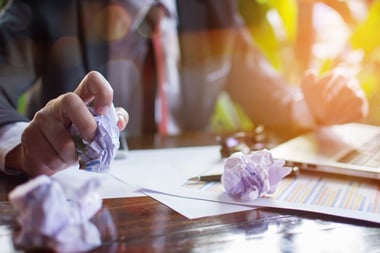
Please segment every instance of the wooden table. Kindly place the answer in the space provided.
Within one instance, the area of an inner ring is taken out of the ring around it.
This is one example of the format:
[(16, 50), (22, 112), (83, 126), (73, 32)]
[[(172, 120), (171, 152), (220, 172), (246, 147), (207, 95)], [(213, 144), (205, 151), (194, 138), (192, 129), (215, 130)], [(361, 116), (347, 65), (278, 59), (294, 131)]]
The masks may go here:
[[(103, 244), (90, 252), (241, 252), (376, 252), (380, 252), (380, 225), (324, 215), (301, 212), (265, 208), (192, 220), (187, 219), (164, 205), (148, 197), (136, 197), (132, 198), (106, 199), (102, 209), (96, 216), (95, 223), (99, 226), (102, 233)], [(17, 185), (25, 181), (22, 177), (11, 177), (0, 174), (0, 219), (0, 252), (25, 252), (14, 248), (12, 236), (19, 227), (14, 219), (15, 215), (7, 200), (7, 194)], [(171, 147), (196, 145), (215, 144), (215, 136), (193, 133), (175, 137), (166, 137), (150, 136), (143, 138), (129, 138), (128, 143), (130, 149)], [(40, 250), (28, 251), (31, 252), (49, 252)]]

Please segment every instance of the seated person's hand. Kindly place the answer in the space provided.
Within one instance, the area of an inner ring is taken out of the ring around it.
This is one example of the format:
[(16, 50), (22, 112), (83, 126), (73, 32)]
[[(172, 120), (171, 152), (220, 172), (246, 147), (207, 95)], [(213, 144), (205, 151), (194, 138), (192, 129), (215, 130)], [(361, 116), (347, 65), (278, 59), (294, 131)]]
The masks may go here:
[(301, 87), (304, 95), (304, 98), (315, 121), (319, 125), (341, 124), (360, 120), (368, 114), (368, 103), (364, 93), (356, 79), (347, 75), (342, 72), (337, 70), (338, 71), (333, 71), (320, 78), (318, 78), (316, 74), (308, 70), (304, 75), (301, 83)]
[[(82, 138), (90, 142), (94, 136), (97, 126), (93, 116), (87, 108), (88, 103), (93, 103), (96, 114), (105, 114), (112, 103), (113, 99), (113, 91), (110, 85), (101, 74), (94, 72), (90, 72), (81, 82), (76, 90), (72, 92), (64, 94), (48, 102), (45, 107), (38, 111), (22, 135), (22, 144), (12, 151), (14, 155), (22, 155), (21, 163), (17, 167), (25, 172), (28, 176), (35, 176), (41, 174), (45, 174), (50, 175), (71, 165), (77, 162), (78, 158), (73, 140), (68, 130), (71, 124), (76, 125)], [(119, 117), (118, 124), (119, 129), (122, 130), (126, 125), (128, 121), (128, 114), (123, 108), (116, 108)], [(10, 160), (7, 155), (7, 161)]]

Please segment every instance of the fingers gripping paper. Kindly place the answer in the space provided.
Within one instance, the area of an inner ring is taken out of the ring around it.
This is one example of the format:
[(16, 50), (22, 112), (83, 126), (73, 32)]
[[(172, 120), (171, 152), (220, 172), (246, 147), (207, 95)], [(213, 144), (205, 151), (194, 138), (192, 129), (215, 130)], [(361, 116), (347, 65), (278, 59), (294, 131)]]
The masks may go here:
[(96, 134), (92, 141), (89, 142), (82, 139), (76, 126), (72, 124), (70, 131), (75, 143), (80, 161), (80, 168), (88, 171), (97, 172), (107, 172), (114, 157), (119, 147), (119, 137), (120, 133), (117, 124), (118, 117), (113, 104), (109, 109), (107, 114), (103, 115), (95, 115), (94, 108), (89, 107), (90, 111), (94, 116), (97, 126)]

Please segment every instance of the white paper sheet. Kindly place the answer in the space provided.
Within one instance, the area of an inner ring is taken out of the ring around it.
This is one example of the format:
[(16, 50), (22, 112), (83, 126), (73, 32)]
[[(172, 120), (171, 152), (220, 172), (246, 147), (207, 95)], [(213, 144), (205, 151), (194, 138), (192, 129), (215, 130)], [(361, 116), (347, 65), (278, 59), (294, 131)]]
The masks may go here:
[(203, 147), (194, 147), (176, 148), (164, 149), (142, 150), (135, 150), (129, 151), (128, 158), (116, 160), (112, 163), (111, 169), (109, 173), (123, 181), (136, 186), (149, 189), (164, 187), (168, 189), (187, 181), (187, 179), (201, 174), (213, 172), (218, 173), (222, 173), (224, 161), (220, 157), (219, 146), (207, 146)]
[[(98, 192), (103, 199), (114, 198), (136, 197), (141, 196), (148, 196), (157, 200), (186, 217), (191, 219), (210, 216), (242, 211), (253, 209), (253, 207), (230, 204), (185, 198), (180, 197), (147, 190), (145, 191), (139, 187), (130, 185), (109, 173), (100, 173), (88, 172), (83, 170), (79, 170), (78, 166), (74, 166), (60, 172), (56, 173), (53, 177), (70, 186), (79, 187), (81, 183), (91, 177), (97, 177), (102, 179), (102, 184)], [(129, 167), (130, 162), (126, 160), (128, 155), (120, 157), (112, 163), (117, 163), (120, 165), (121, 169)], [(123, 167), (125, 163), (129, 163), (127, 167)], [(124, 174), (128, 177), (128, 173)], [(139, 161), (136, 162), (141, 165)], [(130, 160), (133, 158), (127, 158)], [(131, 166), (132, 168), (137, 166)]]
[(105, 173), (98, 173), (79, 170), (78, 166), (74, 166), (64, 170), (63, 170), (53, 175), (53, 178), (59, 180), (64, 184), (76, 187), (79, 187), (83, 182), (89, 178), (93, 177), (102, 178), (102, 184), (99, 190), (98, 190), (100, 195), (103, 199), (112, 198), (132, 197), (145, 196), (141, 191), (140, 193), (140, 188), (133, 186), (129, 185), (125, 182), (123, 182), (117, 178), (113, 177), (111, 174)]
[[(135, 150), (129, 151), (126, 159), (119, 159), (114, 161), (111, 167), (110, 174), (124, 182), (136, 186), (136, 188), (147, 186), (146, 190), (142, 190), (145, 194), (157, 200), (186, 217), (191, 219), (223, 214), (254, 209), (252, 206), (224, 203), (217, 201), (209, 201), (204, 199), (184, 198), (180, 195), (174, 194), (175, 195), (168, 194), (173, 188), (178, 186), (178, 182), (185, 182), (188, 178), (201, 174), (206, 171), (220, 173), (224, 163), (220, 157), (219, 146), (207, 146), (205, 147), (176, 148), (168, 149), (140, 150)], [(168, 186), (167, 190), (164, 195), (161, 191), (151, 191), (148, 189), (155, 189), (154, 185)]]

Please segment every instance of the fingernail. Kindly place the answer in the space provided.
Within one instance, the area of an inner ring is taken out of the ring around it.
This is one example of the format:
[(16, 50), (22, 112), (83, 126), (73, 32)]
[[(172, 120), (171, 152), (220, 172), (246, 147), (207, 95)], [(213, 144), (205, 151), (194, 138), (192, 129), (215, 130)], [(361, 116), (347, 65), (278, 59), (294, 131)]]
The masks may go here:
[(95, 110), (98, 115), (100, 114), (103, 115), (107, 113), (109, 108), (108, 106), (100, 106), (99, 108), (98, 106)]

